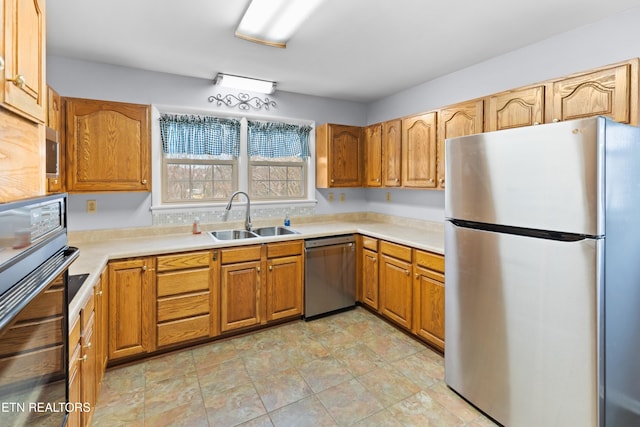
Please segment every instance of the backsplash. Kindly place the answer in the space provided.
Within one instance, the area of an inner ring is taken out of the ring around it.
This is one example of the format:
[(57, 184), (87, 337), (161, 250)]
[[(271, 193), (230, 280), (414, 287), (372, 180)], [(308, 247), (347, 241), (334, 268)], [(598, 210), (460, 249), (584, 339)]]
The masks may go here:
[[(223, 223), (225, 210), (223, 207), (215, 210), (209, 210), (195, 209), (191, 211), (187, 210), (176, 212), (169, 212), (157, 211), (153, 212), (152, 216), (153, 226), (191, 225), (196, 217), (200, 219), (201, 224)], [(259, 219), (276, 219), (280, 218), (284, 220), (285, 216), (298, 217), (312, 216), (316, 214), (316, 207), (315, 206), (292, 206), (261, 208), (252, 206), (251, 211), (251, 216), (252, 220)], [(243, 205), (242, 207), (232, 208), (228, 216), (227, 221), (243, 221), (245, 217), (245, 209)]]

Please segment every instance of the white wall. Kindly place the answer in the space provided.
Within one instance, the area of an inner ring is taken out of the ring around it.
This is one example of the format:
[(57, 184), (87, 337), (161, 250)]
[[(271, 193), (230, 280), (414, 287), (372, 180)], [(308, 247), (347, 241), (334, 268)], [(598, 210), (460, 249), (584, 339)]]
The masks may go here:
[[(640, 7), (628, 11), (458, 71), (425, 83), (367, 105), (356, 103), (282, 92), (277, 92), (272, 97), (278, 104), (278, 108), (261, 114), (312, 120), (319, 124), (327, 122), (362, 125), (438, 108), (459, 102), (640, 56)], [(208, 103), (207, 97), (215, 93), (210, 81), (48, 56), (47, 61), (47, 82), (63, 96), (68, 96), (153, 104), (172, 105), (199, 109), (228, 111)], [(437, 221), (443, 221), (444, 197), (442, 192), (426, 190), (348, 189), (343, 190), (335, 189), (335, 202), (328, 202), (328, 190), (315, 191), (318, 202), (316, 213), (333, 213), (366, 210)], [(151, 224), (150, 197), (135, 195), (71, 195), (69, 216), (72, 229), (142, 226)], [(98, 214), (89, 215), (84, 213), (87, 198), (98, 199)], [(345, 202), (339, 202), (340, 192), (345, 192)], [(386, 201), (386, 192), (391, 192), (391, 202)], [(105, 211), (99, 206), (109, 206)]]

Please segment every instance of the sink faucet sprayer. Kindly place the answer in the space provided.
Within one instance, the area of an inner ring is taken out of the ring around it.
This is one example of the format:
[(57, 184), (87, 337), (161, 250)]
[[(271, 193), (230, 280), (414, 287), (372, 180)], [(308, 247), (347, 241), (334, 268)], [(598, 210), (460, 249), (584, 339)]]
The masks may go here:
[(243, 194), (247, 200), (247, 204), (245, 218), (245, 229), (250, 232), (252, 227), (250, 215), (250, 197), (246, 192), (242, 191), (235, 191), (230, 197), (227, 205), (223, 214), (223, 221), (227, 220), (229, 212), (231, 209), (233, 200), (237, 194)]

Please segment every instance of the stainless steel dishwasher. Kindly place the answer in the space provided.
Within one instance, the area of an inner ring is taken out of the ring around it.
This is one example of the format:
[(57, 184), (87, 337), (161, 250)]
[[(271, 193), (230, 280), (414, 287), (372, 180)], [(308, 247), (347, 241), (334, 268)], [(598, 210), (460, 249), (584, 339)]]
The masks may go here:
[(345, 235), (332, 237), (305, 240), (305, 320), (310, 320), (331, 313), (348, 309), (355, 307), (355, 297), (356, 281), (355, 266), (356, 262), (355, 239), (353, 235)]

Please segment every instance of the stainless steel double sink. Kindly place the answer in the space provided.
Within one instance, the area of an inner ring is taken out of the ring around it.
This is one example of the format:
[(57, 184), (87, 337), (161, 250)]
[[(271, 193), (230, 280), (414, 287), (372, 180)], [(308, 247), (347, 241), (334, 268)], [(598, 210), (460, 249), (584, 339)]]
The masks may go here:
[(266, 227), (262, 227), (251, 230), (239, 229), (226, 230), (210, 231), (209, 233), (215, 240), (232, 240), (247, 239), (261, 237), (265, 237), (295, 234), (299, 234), (299, 232), (282, 226), (270, 226)]

